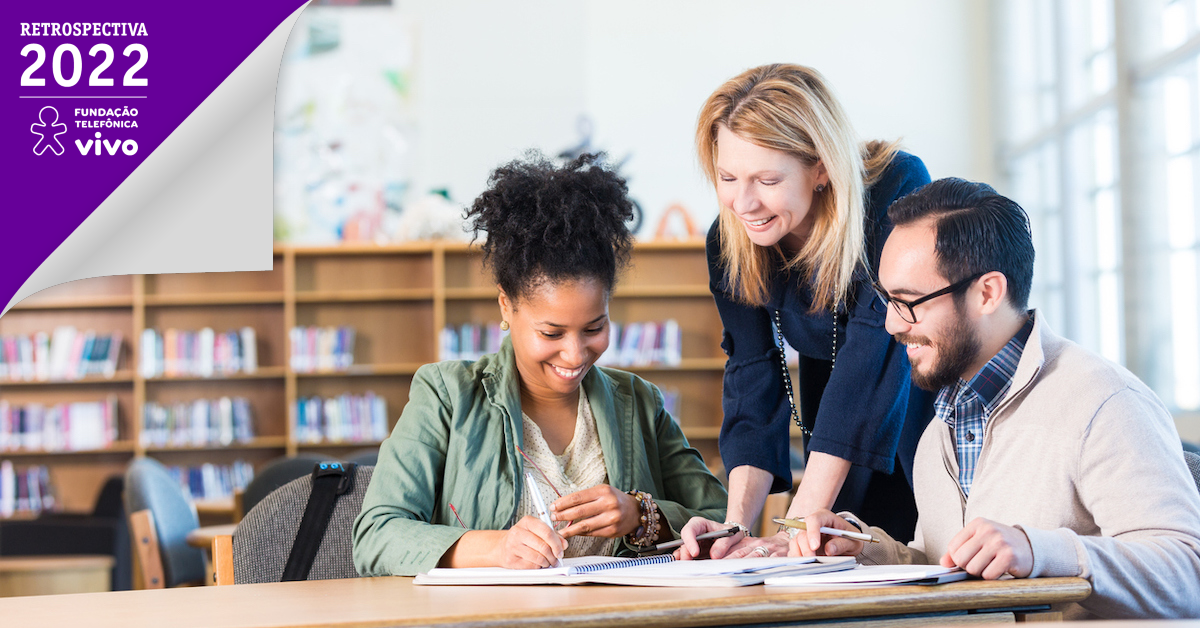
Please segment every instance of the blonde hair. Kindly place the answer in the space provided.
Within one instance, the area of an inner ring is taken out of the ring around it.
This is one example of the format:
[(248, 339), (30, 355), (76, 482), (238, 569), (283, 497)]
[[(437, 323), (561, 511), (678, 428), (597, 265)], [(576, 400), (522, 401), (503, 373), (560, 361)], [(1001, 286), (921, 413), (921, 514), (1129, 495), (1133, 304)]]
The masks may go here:
[[(799, 252), (785, 261), (785, 268), (801, 270), (813, 287), (813, 309), (835, 310), (846, 302), (854, 271), (865, 262), (864, 190), (879, 177), (898, 150), (898, 142), (872, 142), (860, 145), (846, 114), (818, 71), (800, 65), (772, 64), (751, 69), (722, 84), (705, 102), (698, 117), (696, 140), (700, 163), (710, 182), (716, 187), (717, 134), (720, 125), (753, 144), (789, 153), (807, 167), (823, 164), (830, 180), (824, 191), (815, 194), (809, 211), (813, 215), (812, 232)], [(763, 306), (769, 299), (767, 280), (773, 254), (785, 258), (778, 244), (768, 248), (753, 245), (731, 208), (720, 207), (721, 258), (726, 267), (733, 298), (748, 305)]]

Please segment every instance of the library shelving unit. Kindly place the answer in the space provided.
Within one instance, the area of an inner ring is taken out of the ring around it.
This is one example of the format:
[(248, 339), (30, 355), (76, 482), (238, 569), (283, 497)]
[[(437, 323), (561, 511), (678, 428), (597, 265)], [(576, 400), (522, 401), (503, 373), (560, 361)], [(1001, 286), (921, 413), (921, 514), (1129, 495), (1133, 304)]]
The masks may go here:
[[(113, 377), (93, 376), (74, 381), (0, 381), (0, 398), (16, 404), (91, 401), (117, 397), (119, 438), (105, 450), (64, 452), (0, 451), (17, 466), (48, 465), (61, 506), (72, 511), (88, 511), (106, 476), (121, 472), (133, 456), (152, 456), (169, 465), (228, 464), (239, 458), (256, 465), (272, 458), (308, 450), (338, 456), (379, 442), (300, 442), (289, 410), (298, 398), (373, 392), (387, 401), (390, 429), (407, 401), (412, 376), (421, 365), (437, 360), (440, 331), (446, 326), (498, 322), (497, 290), (483, 269), (480, 251), (464, 243), (426, 242), (394, 245), (276, 246), (271, 271), (104, 277), (61, 284), (26, 299), (0, 318), (0, 334), (30, 334), (64, 325), (104, 333), (120, 330), (125, 342)], [(628, 368), (678, 396), (677, 418), (691, 442), (714, 468), (720, 465), (716, 441), (721, 421), (721, 387), (724, 357), (719, 345), (723, 328), (709, 292), (703, 241), (637, 243), (630, 268), (620, 280), (610, 305), (610, 319), (619, 322), (677, 320), (682, 330), (682, 362), (678, 365)], [(143, 378), (137, 360), (142, 331), (147, 328), (193, 330), (211, 326), (217, 333), (248, 326), (256, 329), (258, 368), (253, 374)], [(247, 398), (253, 411), (254, 440), (227, 446), (147, 447), (139, 439), (145, 402), (165, 404), (224, 396)], [(353, 365), (344, 371), (295, 372), (289, 363), (288, 330), (296, 326), (350, 326), (356, 330)]]

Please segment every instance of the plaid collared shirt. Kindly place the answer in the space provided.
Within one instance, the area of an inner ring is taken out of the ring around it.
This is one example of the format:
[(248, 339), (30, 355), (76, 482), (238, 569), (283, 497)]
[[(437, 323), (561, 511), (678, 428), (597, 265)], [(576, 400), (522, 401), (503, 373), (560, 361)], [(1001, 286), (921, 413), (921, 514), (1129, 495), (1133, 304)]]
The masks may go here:
[(1025, 323), (1015, 336), (968, 382), (960, 378), (954, 385), (941, 389), (935, 401), (935, 416), (945, 422), (954, 433), (956, 453), (959, 469), (959, 483), (964, 495), (969, 496), (977, 461), (981, 451), (986, 423), (991, 414), (1009, 389), (1027, 340), (1032, 330), (1034, 320), (1031, 312)]

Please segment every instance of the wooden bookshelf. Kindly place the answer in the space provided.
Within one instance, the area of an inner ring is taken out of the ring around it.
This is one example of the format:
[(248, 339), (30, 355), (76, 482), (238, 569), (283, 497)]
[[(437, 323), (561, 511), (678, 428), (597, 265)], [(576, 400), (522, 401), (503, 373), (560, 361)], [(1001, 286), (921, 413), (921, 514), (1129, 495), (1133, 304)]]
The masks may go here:
[[(0, 452), (19, 466), (46, 464), (68, 510), (89, 510), (101, 480), (80, 478), (90, 466), (94, 473), (118, 472), (133, 456), (152, 456), (172, 466), (243, 459), (257, 465), (275, 457), (310, 450), (342, 455), (379, 442), (299, 442), (290, 412), (297, 398), (373, 392), (387, 401), (390, 429), (406, 403), (413, 374), (421, 365), (437, 360), (439, 332), (447, 325), (495, 323), (500, 319), (496, 288), (483, 268), (479, 249), (460, 243), (431, 242), (397, 245), (277, 246), (271, 271), (106, 277), (63, 284), (29, 297), (0, 319), (0, 334), (49, 332), (61, 324), (103, 333), (119, 330), (125, 339), (115, 377), (51, 382), (0, 381), (0, 397), (16, 403), (56, 403), (117, 397), (120, 440), (107, 450), (84, 452)], [(725, 357), (720, 348), (722, 325), (709, 292), (703, 241), (637, 243), (630, 268), (620, 280), (610, 305), (611, 319), (620, 323), (676, 319), (682, 328), (683, 360), (678, 367), (656, 365), (627, 368), (679, 396), (678, 421), (712, 467), (720, 466), (716, 443), (721, 421), (721, 387)], [(136, 360), (142, 331), (147, 328), (193, 330), (211, 326), (217, 333), (246, 326), (256, 329), (258, 368), (254, 373), (143, 378)], [(225, 446), (144, 446), (140, 437), (145, 402), (168, 403), (241, 395), (249, 400), (254, 420), (254, 440)], [(352, 326), (356, 331), (353, 366), (343, 372), (294, 372), (289, 365), (288, 329), (297, 326)]]

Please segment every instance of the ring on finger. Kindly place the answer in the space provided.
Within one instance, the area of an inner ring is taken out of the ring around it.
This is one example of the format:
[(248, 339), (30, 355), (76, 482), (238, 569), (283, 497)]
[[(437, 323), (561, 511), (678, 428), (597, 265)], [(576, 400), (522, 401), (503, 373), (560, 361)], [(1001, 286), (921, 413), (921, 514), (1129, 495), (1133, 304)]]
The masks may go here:
[(759, 546), (755, 547), (752, 553), (765, 557), (769, 556), (770, 552), (765, 546)]

